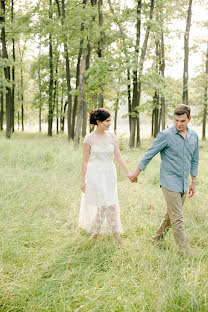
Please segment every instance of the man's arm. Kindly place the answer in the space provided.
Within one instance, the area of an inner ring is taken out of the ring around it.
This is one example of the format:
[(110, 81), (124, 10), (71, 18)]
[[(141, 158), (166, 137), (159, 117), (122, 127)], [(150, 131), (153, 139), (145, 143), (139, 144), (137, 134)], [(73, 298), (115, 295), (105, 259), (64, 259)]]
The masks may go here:
[(145, 170), (145, 169), (153, 157), (157, 154), (167, 146), (167, 138), (163, 131), (158, 134), (153, 142), (149, 148), (146, 152), (142, 159), (140, 160), (136, 169), (131, 175), (130, 178), (131, 182), (135, 182), (137, 178), (141, 171)]
[(199, 156), (199, 148), (198, 135), (197, 138), (197, 142), (196, 146), (191, 162), (191, 167), (190, 172), (192, 181), (190, 185), (189, 186), (189, 191), (187, 197), (190, 198), (195, 194), (196, 188), (196, 177), (198, 172)]
[(191, 198), (195, 193), (196, 189), (196, 176), (192, 176), (191, 179), (192, 177), (192, 182), (189, 186), (189, 191), (187, 197), (187, 198)]

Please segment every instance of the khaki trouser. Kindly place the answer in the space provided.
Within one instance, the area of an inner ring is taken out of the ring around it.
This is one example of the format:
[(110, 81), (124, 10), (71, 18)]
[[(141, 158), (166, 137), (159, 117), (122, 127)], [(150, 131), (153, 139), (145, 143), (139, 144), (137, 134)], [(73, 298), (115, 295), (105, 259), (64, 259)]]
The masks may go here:
[(161, 188), (162, 190), (166, 201), (167, 207), (167, 213), (166, 213), (162, 222), (154, 238), (154, 241), (161, 241), (164, 239), (164, 235), (172, 226), (175, 241), (178, 247), (181, 252), (184, 252), (188, 250), (188, 244), (186, 236), (184, 230), (184, 225), (182, 212), (182, 208), (186, 198), (186, 193), (179, 193), (167, 190), (166, 188), (162, 187)]

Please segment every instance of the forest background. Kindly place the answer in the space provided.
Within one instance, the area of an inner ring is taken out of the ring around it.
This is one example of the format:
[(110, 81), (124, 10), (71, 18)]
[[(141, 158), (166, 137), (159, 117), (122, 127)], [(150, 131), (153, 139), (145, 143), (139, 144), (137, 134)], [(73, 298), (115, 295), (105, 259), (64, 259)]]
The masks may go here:
[(46, 130), (50, 137), (54, 133), (67, 132), (68, 140), (73, 140), (75, 147), (79, 145), (79, 140), (89, 131), (87, 121), (88, 112), (97, 107), (105, 107), (111, 111), (114, 118), (114, 132), (125, 130), (131, 148), (141, 145), (141, 136), (147, 135), (155, 137), (158, 132), (169, 125), (174, 106), (181, 103), (189, 104), (192, 108), (195, 126), (199, 126), (198, 132), (202, 138), (206, 139), (208, 67), (207, 14), (207, 1), (178, 0), (168, 1), (126, 1), (98, 0), (68, 1), (64, 0), (32, 1), (1, 1), (1, 13), (0, 17), (1, 37), (0, 68), (0, 129), (5, 128), (8, 139), (15, 130), (35, 129), (40, 132)]

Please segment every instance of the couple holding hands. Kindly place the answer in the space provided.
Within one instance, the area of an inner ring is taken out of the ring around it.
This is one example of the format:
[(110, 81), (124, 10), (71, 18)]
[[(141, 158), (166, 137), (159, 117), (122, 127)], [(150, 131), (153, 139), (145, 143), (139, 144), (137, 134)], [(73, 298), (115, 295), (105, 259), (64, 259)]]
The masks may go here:
[[(120, 235), (123, 231), (120, 219), (120, 212), (117, 191), (117, 179), (116, 168), (113, 162), (113, 156), (124, 171), (126, 175), (132, 183), (136, 182), (140, 172), (144, 170), (153, 157), (160, 152), (161, 159), (160, 174), (160, 184), (167, 206), (167, 211), (157, 232), (153, 239), (153, 243), (160, 245), (163, 241), (165, 233), (172, 227), (175, 241), (180, 252), (184, 253), (188, 251), (188, 242), (184, 230), (184, 226), (182, 210), (185, 199), (194, 195), (195, 191), (198, 168), (199, 156), (198, 137), (196, 133), (187, 126), (191, 119), (190, 112), (190, 108), (184, 104), (180, 104), (175, 108), (173, 116), (174, 125), (160, 132), (155, 139), (143, 157), (139, 162), (135, 171), (131, 174), (125, 161), (120, 153), (117, 137), (109, 129), (111, 122), (111, 116), (109, 112), (103, 108), (99, 108), (91, 112), (89, 119), (91, 125), (95, 126), (95, 130), (89, 134), (85, 136), (83, 144), (82, 179), (81, 187), (82, 193), (79, 220), (79, 226), (83, 229), (92, 234), (91, 238), (96, 239), (99, 233), (113, 233), (118, 244), (122, 244)], [(191, 175), (191, 181), (189, 185), (189, 175)]]

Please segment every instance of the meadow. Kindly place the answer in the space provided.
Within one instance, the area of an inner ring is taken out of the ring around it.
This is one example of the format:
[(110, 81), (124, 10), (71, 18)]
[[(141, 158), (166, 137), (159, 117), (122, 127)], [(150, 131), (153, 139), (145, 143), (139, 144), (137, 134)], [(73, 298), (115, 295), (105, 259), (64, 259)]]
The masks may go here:
[[(0, 134), (0, 311), (30, 312), (57, 311), (96, 312), (100, 311), (151, 312), (208, 312), (208, 160), (208, 142), (200, 140), (200, 165), (197, 186), (197, 192), (193, 198), (186, 200), (184, 211), (185, 229), (189, 242), (190, 250), (188, 255), (182, 256), (177, 253), (172, 231), (168, 232), (163, 248), (152, 245), (151, 239), (158, 227), (165, 212), (165, 203), (159, 185), (159, 169), (160, 159), (157, 155), (140, 176), (137, 184), (131, 184), (117, 165), (118, 181), (118, 189), (121, 212), (121, 218), (124, 229), (122, 248), (118, 248), (112, 236), (100, 236), (97, 241), (91, 241), (88, 235), (77, 226), (81, 193), (80, 189), (81, 149), (75, 151), (64, 135), (59, 135), (49, 138), (45, 135), (15, 133), (10, 141), (4, 138), (4, 134)], [(129, 150), (127, 140), (121, 137), (119, 141), (121, 150), (132, 171), (152, 140), (142, 140), (142, 145), (140, 149)]]

